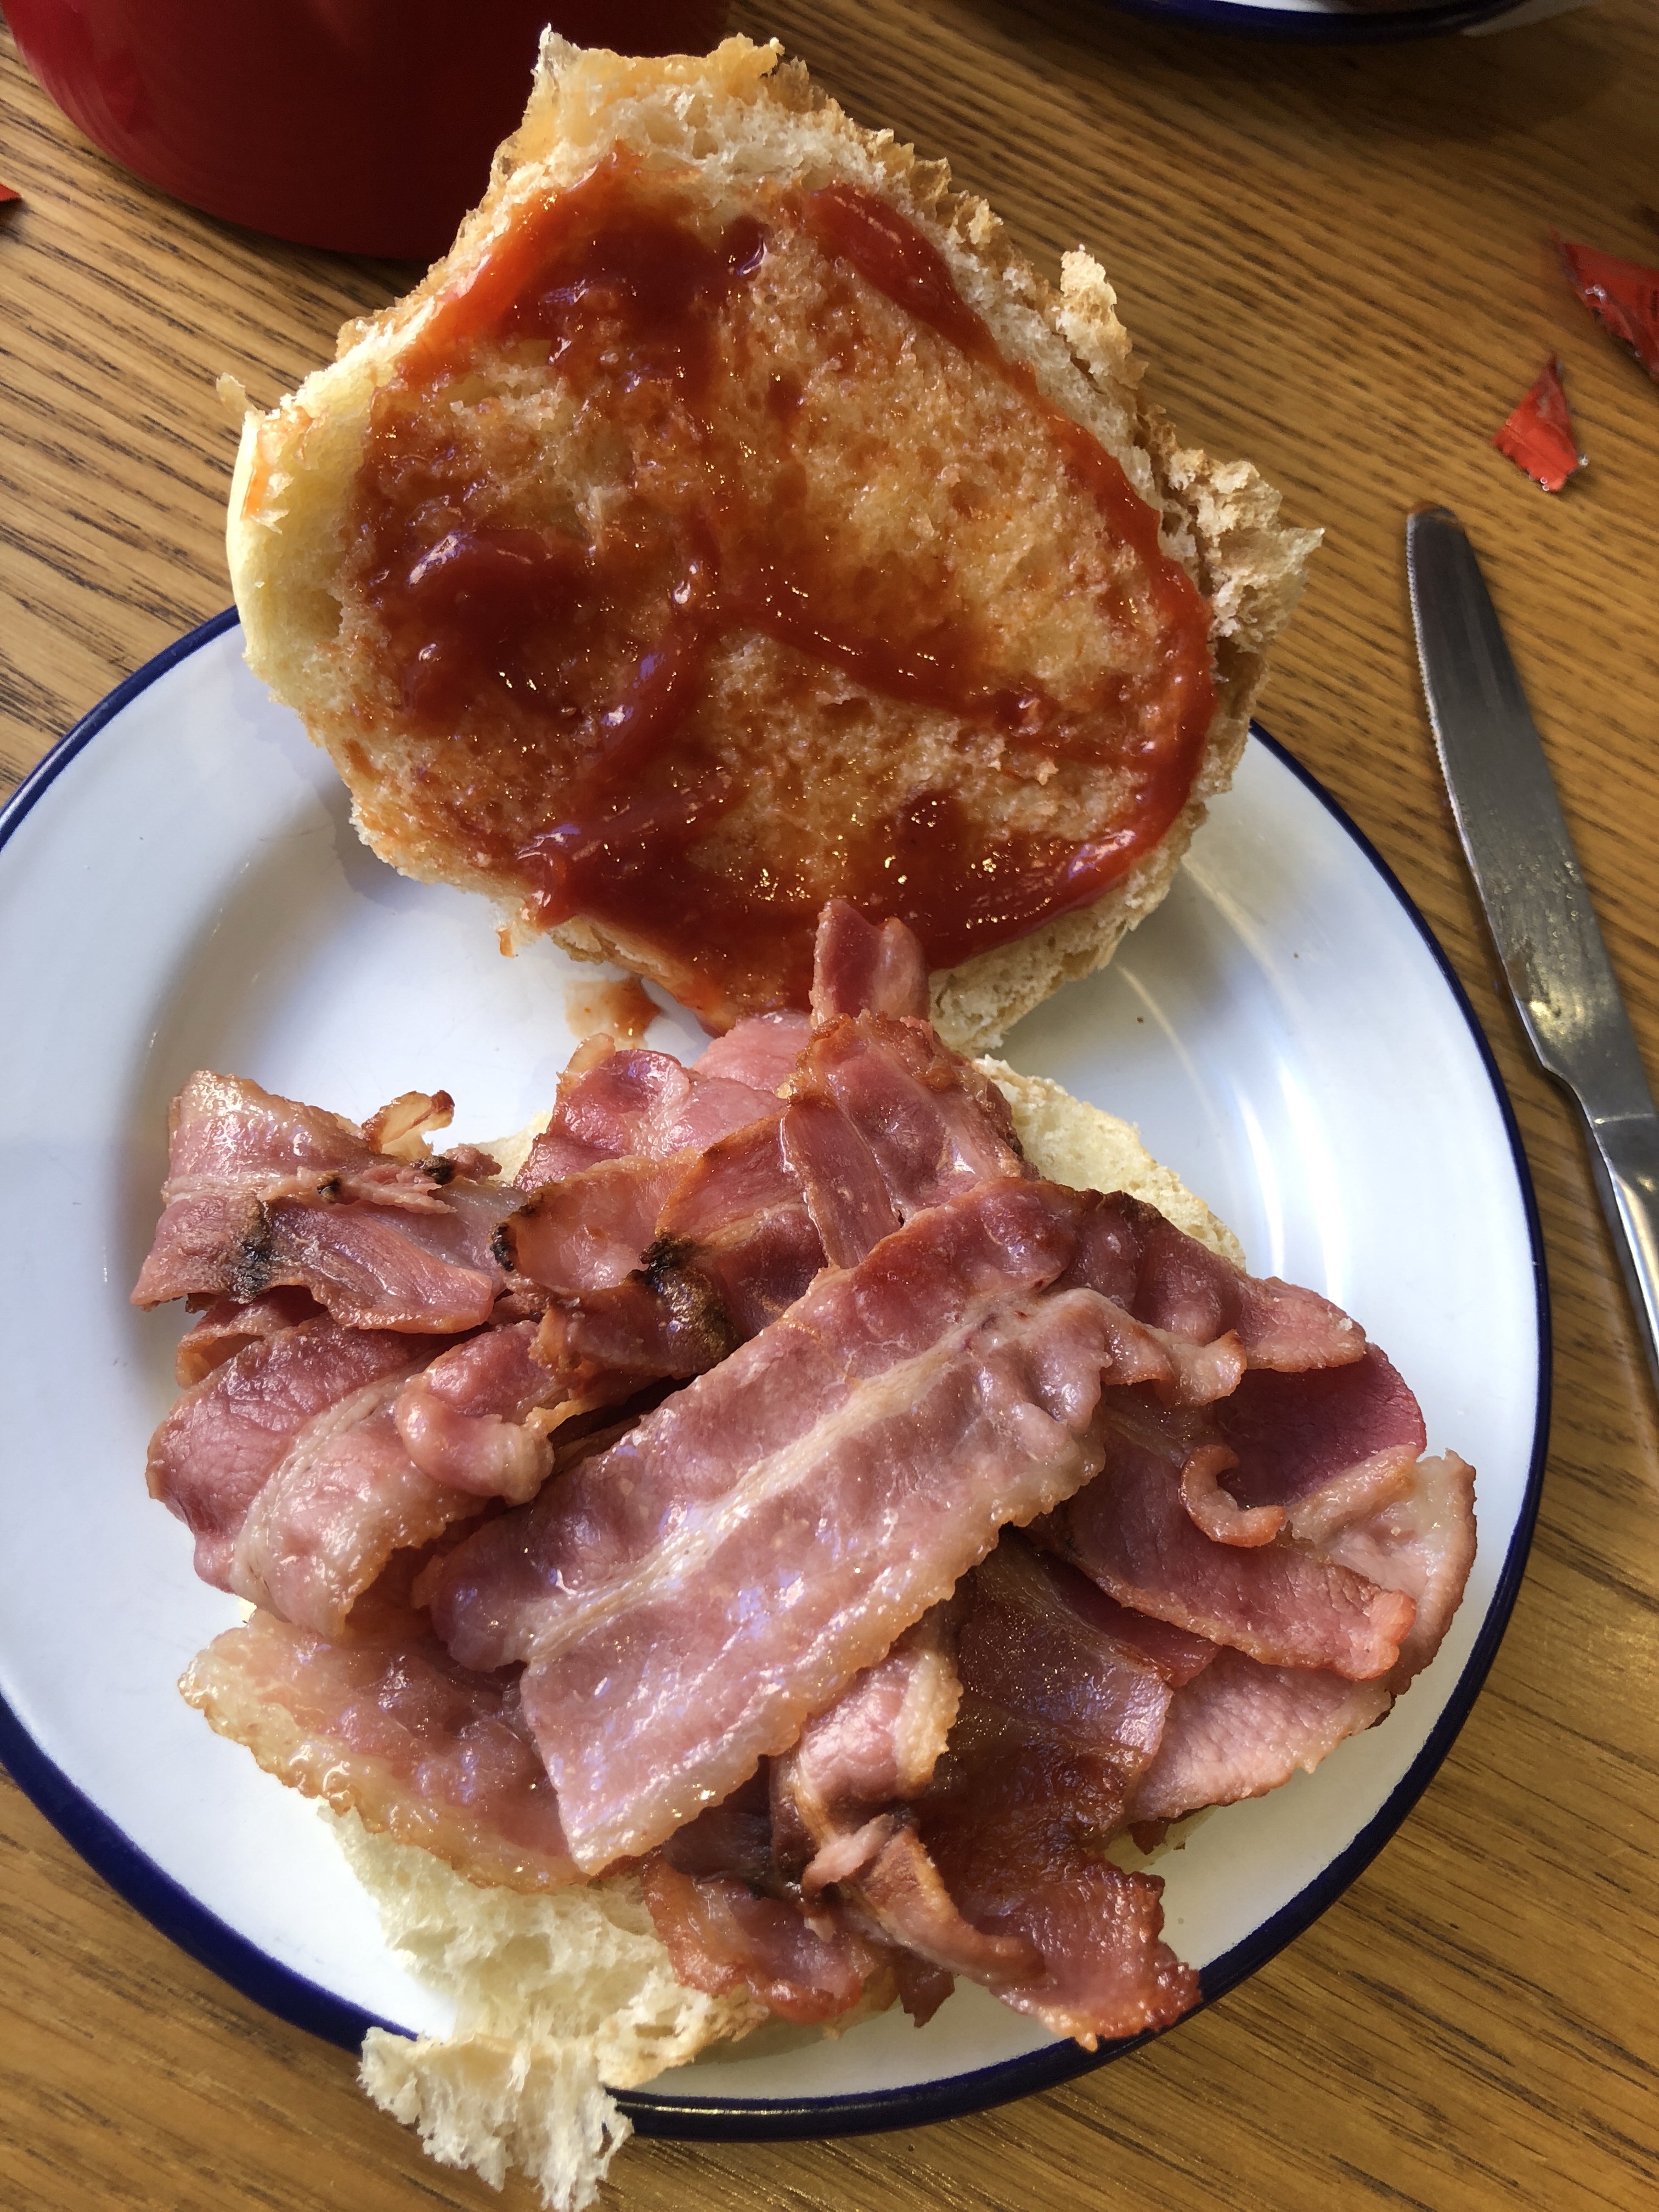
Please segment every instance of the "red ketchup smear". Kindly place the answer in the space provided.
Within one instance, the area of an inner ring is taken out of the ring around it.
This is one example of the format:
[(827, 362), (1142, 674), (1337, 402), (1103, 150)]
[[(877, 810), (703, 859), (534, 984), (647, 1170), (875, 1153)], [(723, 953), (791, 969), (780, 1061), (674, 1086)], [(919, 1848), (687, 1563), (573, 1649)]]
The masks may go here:
[(1548, 492), (1559, 492), (1571, 475), (1587, 465), (1585, 457), (1578, 452), (1563, 385), (1560, 362), (1552, 357), (1492, 441), (1496, 447)]
[(635, 977), (618, 981), (567, 986), (564, 1000), (567, 1023), (582, 1046), (595, 1037), (611, 1040), (621, 1049), (641, 1045), (659, 1010)]
[[(410, 720), (469, 748), (464, 803), (440, 798), (472, 851), (520, 883), (544, 927), (582, 912), (659, 952), (680, 999), (716, 1029), (755, 1007), (806, 1002), (817, 904), (750, 854), (736, 862), (706, 842), (740, 793), (696, 721), (709, 652), (726, 637), (758, 631), (849, 676), (869, 693), (946, 711), (1052, 758), (1101, 765), (1127, 785), (1120, 814), (1088, 843), (1013, 834), (993, 841), (949, 787), (924, 791), (876, 819), (812, 825), (839, 854), (835, 891), (877, 920), (896, 914), (918, 933), (933, 967), (950, 966), (1095, 900), (1159, 840), (1187, 801), (1214, 708), (1206, 605), (1185, 571), (1158, 546), (1158, 520), (1096, 440), (1040, 396), (1030, 371), (1006, 362), (931, 243), (876, 198), (846, 185), (784, 198), (709, 240), (684, 196), (620, 150), (528, 218), (437, 306), (398, 382), (378, 398), (357, 492), (356, 523), (370, 551), (364, 592), (380, 613)], [(757, 473), (720, 352), (720, 318), (787, 226), (1016, 389), (1138, 568), (1135, 595), (1115, 588), (1105, 611), (1156, 639), (1148, 667), (1061, 699), (997, 667), (988, 644), (894, 563), (872, 580), (813, 516), (790, 439), (799, 393), (776, 374), (764, 413), (786, 466)], [(541, 360), (577, 394), (594, 393), (669, 484), (594, 544), (558, 527), (453, 526), (457, 501), (434, 500), (447, 450), (432, 444), (430, 387), (459, 373), (483, 340)], [(526, 842), (507, 797), (539, 751), (559, 807)], [(481, 739), (475, 710), (482, 696), (494, 719)]]
[(1616, 338), (1622, 342), (1656, 380), (1659, 380), (1659, 270), (1619, 258), (1585, 246), (1566, 242), (1553, 230), (1552, 235), (1566, 273), (1581, 301)]

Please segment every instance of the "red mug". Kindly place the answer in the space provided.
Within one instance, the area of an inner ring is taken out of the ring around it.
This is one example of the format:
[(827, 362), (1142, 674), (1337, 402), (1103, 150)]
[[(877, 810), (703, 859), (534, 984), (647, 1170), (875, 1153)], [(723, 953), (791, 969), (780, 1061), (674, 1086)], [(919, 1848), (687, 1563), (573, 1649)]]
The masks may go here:
[(483, 195), (494, 149), (521, 116), (542, 28), (548, 21), (571, 40), (640, 54), (706, 51), (722, 32), (727, 0), (471, 0), (459, 9), (453, 0), (5, 0), (5, 15), (25, 63), (53, 100), (106, 154), (148, 181), (210, 215), (301, 243), (357, 253), (431, 260), (447, 248), (461, 215)]

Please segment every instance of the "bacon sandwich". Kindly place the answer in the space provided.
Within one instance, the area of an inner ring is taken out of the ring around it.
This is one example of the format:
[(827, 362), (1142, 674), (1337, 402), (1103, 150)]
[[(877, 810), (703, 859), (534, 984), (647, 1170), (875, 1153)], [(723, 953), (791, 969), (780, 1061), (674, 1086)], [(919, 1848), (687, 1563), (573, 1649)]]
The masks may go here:
[(706, 58), (629, 60), (548, 38), (527, 114), (450, 254), (398, 306), (343, 331), (341, 355), (268, 413), (246, 416), (228, 523), (230, 563), (251, 665), (335, 759), (369, 844), (404, 872), (483, 892), (510, 939), (546, 930), (578, 957), (610, 959), (662, 985), (717, 1032), (758, 1010), (805, 1006), (817, 913), (832, 896), (909, 927), (927, 954), (935, 1023), (953, 1045), (981, 1049), (1066, 979), (1094, 969), (1163, 896), (1195, 826), (1237, 762), (1268, 645), (1297, 599), (1314, 536), (1280, 523), (1278, 495), (1249, 466), (1185, 449), (1148, 402), (1104, 272), (1085, 252), (1067, 254), (1057, 291), (1026, 263), (984, 203), (951, 190), (946, 167), (854, 124), (776, 50), (733, 37)]
[(448, 2162), (528, 2167), (551, 2204), (586, 2204), (627, 2124), (610, 2094), (769, 2019), (836, 2031), (895, 2002), (925, 2022), (963, 1978), (1085, 2047), (1170, 2024), (1197, 2002), (1198, 1978), (1162, 1938), (1161, 1879), (1138, 1857), (1182, 1815), (1267, 1791), (1380, 1718), (1439, 1644), (1474, 1552), (1471, 1469), (1428, 1443), (1412, 1390), (1356, 1322), (1315, 1292), (1249, 1276), (1230, 1236), (1125, 1130), (1045, 1083), (954, 1054), (929, 1022), (927, 963), (914, 935), (831, 903), (820, 921), (810, 1011), (745, 1017), (692, 1065), (599, 1038), (576, 1055), (544, 1127), (514, 1148), (433, 1150), (451, 1102), (412, 1092), (362, 1126), (225, 1076), (196, 1075), (175, 1102), (163, 1212), (134, 1297), (199, 1309), (178, 1351), (182, 1395), (150, 1445), (149, 1487), (191, 1530), (198, 1572), (252, 1609), (193, 1662), (184, 1693), (279, 1780), (331, 1806), (395, 1944), (458, 2002), (447, 2039), (370, 2034), (365, 2084)]

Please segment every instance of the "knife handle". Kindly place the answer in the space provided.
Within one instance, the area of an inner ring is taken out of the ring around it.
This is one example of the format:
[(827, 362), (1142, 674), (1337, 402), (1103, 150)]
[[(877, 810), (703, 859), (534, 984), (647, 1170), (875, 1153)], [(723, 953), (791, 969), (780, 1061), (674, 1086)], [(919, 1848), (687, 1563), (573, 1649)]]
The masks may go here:
[(1650, 1107), (1647, 1111), (1603, 1119), (1586, 1115), (1590, 1162), (1604, 1212), (1612, 1234), (1656, 1392), (1659, 1392), (1659, 1120)]

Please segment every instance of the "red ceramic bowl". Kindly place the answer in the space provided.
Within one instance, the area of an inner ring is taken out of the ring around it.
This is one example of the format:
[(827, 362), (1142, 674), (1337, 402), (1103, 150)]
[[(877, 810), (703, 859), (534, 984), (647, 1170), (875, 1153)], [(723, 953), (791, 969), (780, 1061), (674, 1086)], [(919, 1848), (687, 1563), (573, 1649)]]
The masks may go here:
[(483, 193), (492, 152), (521, 115), (542, 27), (550, 20), (570, 39), (641, 54), (705, 51), (720, 35), (726, 0), (6, 0), (5, 15), (26, 64), (58, 106), (104, 151), (143, 178), (207, 213), (301, 243), (356, 252), (430, 260), (447, 248), (460, 216)]

